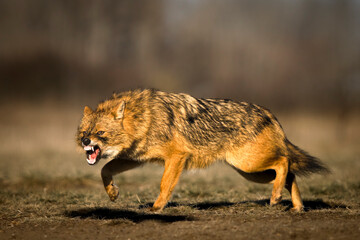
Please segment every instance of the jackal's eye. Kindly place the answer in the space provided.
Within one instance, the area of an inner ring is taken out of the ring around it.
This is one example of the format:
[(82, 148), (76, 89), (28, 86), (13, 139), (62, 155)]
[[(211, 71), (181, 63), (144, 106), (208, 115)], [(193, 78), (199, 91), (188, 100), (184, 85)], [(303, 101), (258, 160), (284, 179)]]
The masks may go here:
[(83, 131), (82, 134), (85, 135), (87, 134), (87, 131)]
[(104, 134), (106, 132), (102, 131), (98, 131), (97, 134), (98, 135), (100, 136)]

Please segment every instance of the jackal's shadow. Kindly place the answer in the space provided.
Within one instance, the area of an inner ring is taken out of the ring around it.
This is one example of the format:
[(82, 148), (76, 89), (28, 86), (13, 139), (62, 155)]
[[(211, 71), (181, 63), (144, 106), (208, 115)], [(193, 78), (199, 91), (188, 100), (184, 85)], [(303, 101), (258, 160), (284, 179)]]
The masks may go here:
[[(167, 207), (171, 207), (188, 206), (194, 209), (201, 210), (207, 210), (232, 207), (249, 204), (261, 206), (265, 207), (270, 205), (270, 199), (263, 199), (259, 200), (253, 200), (237, 202), (229, 202), (225, 201), (215, 202), (203, 202), (192, 204), (184, 204), (176, 202), (171, 202), (167, 204)], [(314, 200), (307, 200), (303, 201), (304, 207), (306, 212), (315, 210), (330, 209), (345, 209), (349, 207), (342, 204), (332, 203), (327, 203), (320, 199)], [(286, 210), (290, 210), (292, 207), (292, 202), (289, 200), (282, 200), (280, 206), (286, 207)], [(147, 208), (152, 206), (152, 203), (146, 203), (138, 208)]]
[(192, 221), (193, 219), (192, 217), (183, 215), (169, 215), (161, 214), (143, 213), (139, 213), (134, 211), (126, 210), (121, 210), (106, 208), (84, 208), (76, 210), (68, 211), (64, 213), (65, 216), (71, 218), (89, 219), (108, 220), (114, 220), (118, 219), (129, 220), (135, 223), (142, 222), (148, 220), (153, 220), (161, 222), (169, 223), (181, 221)]
[[(307, 212), (315, 210), (334, 209), (345, 209), (349, 207), (342, 204), (336, 203), (327, 203), (320, 199), (316, 199), (314, 200), (304, 200), (303, 202), (304, 206), (304, 210)], [(292, 202), (289, 200), (283, 200), (280, 204), (287, 207), (286, 210), (290, 210), (292, 207)], [(270, 204), (270, 200), (266, 200), (265, 206)]]
[[(83, 208), (76, 210), (63, 212), (65, 216), (71, 218), (109, 220), (123, 219), (138, 223), (148, 220), (153, 220), (161, 222), (169, 223), (181, 221), (191, 221), (195, 220), (193, 217), (185, 215), (154, 214), (145, 212), (141, 213), (128, 210), (122, 210), (106, 208), (96, 208)], [(184, 204), (176, 202), (169, 202), (166, 208), (186, 206), (199, 210), (210, 210), (214, 209), (235, 207), (240, 205), (253, 204), (261, 206), (269, 206), (271, 200), (267, 199), (262, 199), (262, 200), (234, 202), (221, 201), (219, 202), (202, 202), (194, 204)], [(345, 209), (349, 207), (347, 206), (335, 203), (327, 203), (320, 199), (304, 201), (305, 211), (319, 210), (324, 209)], [(288, 211), (292, 206), (291, 200), (283, 200), (280, 205), (285, 207)], [(139, 206), (140, 209), (144, 209), (152, 206), (153, 203), (147, 203)]]

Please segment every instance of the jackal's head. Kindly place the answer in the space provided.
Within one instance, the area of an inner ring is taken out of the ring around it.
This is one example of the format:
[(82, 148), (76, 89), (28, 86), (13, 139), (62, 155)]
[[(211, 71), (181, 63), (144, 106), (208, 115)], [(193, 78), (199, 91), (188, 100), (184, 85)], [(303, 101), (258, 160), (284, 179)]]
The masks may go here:
[(76, 135), (77, 144), (85, 151), (88, 164), (93, 165), (97, 163), (101, 159), (112, 160), (121, 152), (124, 140), (126, 142), (126, 134), (123, 128), (122, 120), (123, 120), (125, 106), (125, 102), (123, 101), (110, 108), (101, 108), (94, 111), (90, 108), (86, 106), (84, 109), (84, 113)]

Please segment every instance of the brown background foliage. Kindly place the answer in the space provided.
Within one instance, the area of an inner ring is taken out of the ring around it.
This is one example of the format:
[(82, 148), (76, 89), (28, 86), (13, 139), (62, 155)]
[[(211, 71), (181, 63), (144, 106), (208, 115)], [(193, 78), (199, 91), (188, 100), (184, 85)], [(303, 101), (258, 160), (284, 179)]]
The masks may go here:
[(126, 0), (118, 1), (75, 0), (71, 1), (15, 0), (0, 2), (0, 23), (1, 37), (0, 52), (1, 100), (43, 101), (49, 99), (81, 106), (91, 100), (93, 104), (114, 92), (141, 87), (151, 87), (168, 91), (185, 92), (201, 97), (221, 97), (255, 102), (273, 109), (293, 110), (302, 109), (350, 111), (360, 107), (360, 14), (360, 4), (354, 0), (324, 0), (288, 1), (281, 0), (239, 1), (163, 0), (141, 1)]

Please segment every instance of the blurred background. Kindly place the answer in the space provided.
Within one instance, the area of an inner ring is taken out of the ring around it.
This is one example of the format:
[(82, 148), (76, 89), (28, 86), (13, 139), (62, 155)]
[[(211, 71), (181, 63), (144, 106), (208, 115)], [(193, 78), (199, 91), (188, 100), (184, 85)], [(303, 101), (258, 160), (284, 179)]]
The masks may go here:
[[(341, 155), (347, 154), (352, 160), (359, 159), (360, 123), (360, 0), (225, 0), (153, 0), (149, 1), (129, 0), (98, 1), (94, 0), (51, 1), (45, 0), (0, 0), (0, 111), (0, 126), (2, 130), (0, 166), (0, 179), (44, 169), (49, 161), (69, 164), (74, 161), (85, 163), (84, 155), (76, 155), (74, 137), (85, 104), (95, 108), (97, 101), (106, 99), (115, 91), (122, 91), (137, 88), (155, 88), (166, 91), (185, 92), (198, 97), (231, 98), (235, 100), (253, 102), (271, 109), (279, 118), (291, 140), (308, 150), (325, 158), (335, 158), (334, 153)], [(54, 173), (61, 169), (62, 164), (56, 164)], [(74, 169), (64, 168), (64, 172), (79, 171)], [(9, 168), (9, 161), (15, 163)]]

